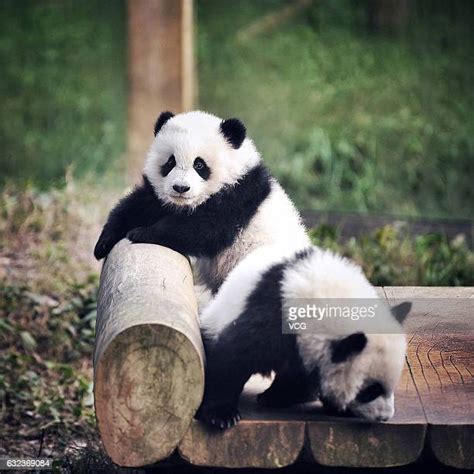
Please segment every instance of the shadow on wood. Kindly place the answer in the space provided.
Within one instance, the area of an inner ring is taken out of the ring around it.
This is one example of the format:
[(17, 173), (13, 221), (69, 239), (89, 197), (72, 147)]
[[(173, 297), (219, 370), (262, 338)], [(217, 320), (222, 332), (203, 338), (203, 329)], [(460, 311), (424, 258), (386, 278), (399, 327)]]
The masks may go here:
[(105, 263), (102, 272), (99, 292), (96, 341), (94, 357), (94, 390), (97, 421), (104, 446), (111, 459), (119, 465), (135, 467), (151, 464), (170, 455), (184, 436), (201, 401), (204, 387), (203, 350), (199, 329), (196, 300), (194, 294), (192, 273), (188, 261), (178, 253), (160, 246), (143, 244), (130, 244), (126, 239), (115, 246)]

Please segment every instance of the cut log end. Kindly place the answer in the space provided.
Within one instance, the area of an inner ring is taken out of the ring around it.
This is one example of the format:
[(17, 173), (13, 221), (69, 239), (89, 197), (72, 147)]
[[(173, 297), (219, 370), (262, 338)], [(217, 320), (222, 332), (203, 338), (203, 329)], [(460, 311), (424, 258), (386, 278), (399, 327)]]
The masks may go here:
[(136, 467), (151, 464), (169, 456), (183, 437), (202, 399), (204, 384), (203, 353), (200, 337), (191, 271), (186, 259), (172, 250), (150, 245), (132, 245), (121, 241), (108, 258), (103, 269), (99, 294), (98, 317), (95, 357), (95, 402), (98, 425), (105, 449), (113, 461), (121, 466)]
[(109, 346), (100, 361), (97, 370), (95, 393), (98, 423), (105, 449), (113, 461), (123, 466), (141, 466), (153, 463), (170, 455), (176, 447), (176, 443), (183, 437), (202, 398), (203, 377), (201, 360), (191, 343), (183, 334), (169, 327), (156, 324), (135, 326), (121, 333)]

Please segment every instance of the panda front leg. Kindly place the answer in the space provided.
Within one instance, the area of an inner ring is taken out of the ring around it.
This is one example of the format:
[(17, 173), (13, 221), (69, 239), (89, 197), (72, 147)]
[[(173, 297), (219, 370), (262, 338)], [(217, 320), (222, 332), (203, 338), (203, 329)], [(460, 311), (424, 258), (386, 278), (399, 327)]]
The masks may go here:
[(234, 370), (230, 367), (226, 370), (216, 370), (212, 368), (206, 369), (205, 390), (203, 400), (197, 413), (196, 418), (213, 428), (222, 429), (227, 429), (237, 424), (240, 419), (240, 414), (238, 408), (238, 404), (240, 395), (246, 382), (249, 378), (250, 374), (241, 370)]
[(205, 388), (203, 400), (195, 417), (212, 428), (226, 429), (235, 425), (240, 419), (238, 408), (239, 398), (245, 384), (252, 373), (251, 368), (246, 357), (238, 350), (239, 346), (228, 340), (210, 341), (204, 337), (204, 342), (206, 353)]
[(152, 186), (144, 176), (142, 184), (138, 186), (129, 194), (120, 200), (111, 211), (99, 237), (94, 249), (94, 255), (99, 260), (106, 257), (110, 252), (116, 243), (125, 237), (129, 231), (140, 226), (145, 226), (155, 222), (164, 217), (166, 212), (162, 205), (155, 195)]
[(223, 220), (217, 226), (215, 220), (205, 217), (201, 217), (194, 215), (171, 215), (165, 217), (152, 226), (136, 228), (127, 233), (127, 238), (134, 243), (148, 243), (162, 245), (183, 254), (194, 256), (213, 256), (223, 249), (231, 245), (238, 230), (235, 225), (229, 224)]

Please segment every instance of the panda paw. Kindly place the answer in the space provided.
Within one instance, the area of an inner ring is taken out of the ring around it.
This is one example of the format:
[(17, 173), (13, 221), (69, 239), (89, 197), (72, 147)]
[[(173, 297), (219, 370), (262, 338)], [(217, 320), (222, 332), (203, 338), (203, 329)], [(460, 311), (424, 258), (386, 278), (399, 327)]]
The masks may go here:
[(100, 260), (108, 255), (114, 246), (120, 239), (114, 236), (110, 236), (106, 237), (101, 236), (95, 246), (94, 251), (94, 255), (97, 260)]
[(240, 421), (241, 417), (237, 408), (234, 404), (228, 403), (222, 403), (217, 405), (209, 406), (202, 405), (196, 414), (196, 418), (212, 428), (223, 430), (233, 427)]
[(152, 243), (152, 241), (149, 229), (145, 227), (138, 227), (134, 229), (133, 229), (127, 233), (126, 238), (129, 240), (133, 243)]

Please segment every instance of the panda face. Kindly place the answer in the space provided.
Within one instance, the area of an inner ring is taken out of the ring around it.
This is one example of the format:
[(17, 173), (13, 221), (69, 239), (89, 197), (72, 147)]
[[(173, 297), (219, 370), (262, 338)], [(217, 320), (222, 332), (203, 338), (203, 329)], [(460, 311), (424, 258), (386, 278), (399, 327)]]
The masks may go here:
[(174, 116), (169, 113), (161, 114), (155, 126), (155, 137), (147, 158), (144, 171), (159, 198), (165, 203), (176, 206), (194, 208), (200, 205), (224, 187), (233, 185), (250, 169), (258, 163), (260, 158), (251, 141), (245, 138), (245, 127), (238, 119), (222, 120), (212, 115), (201, 112), (190, 112)]
[(334, 407), (339, 411), (346, 411), (369, 420), (385, 420), (394, 415), (394, 390), (400, 376), (405, 359), (406, 343), (401, 324), (411, 310), (411, 303), (404, 302), (391, 309), (383, 304), (374, 288), (365, 277), (360, 268), (351, 262), (332, 253), (316, 248), (304, 258), (285, 270), (282, 286), (283, 297), (293, 301), (298, 298), (307, 299), (353, 298), (374, 299), (378, 302), (377, 318), (379, 323), (383, 323), (384, 334), (370, 334), (373, 329), (367, 319), (359, 319), (358, 324), (361, 332), (350, 333), (355, 326), (346, 327), (342, 319), (335, 324), (333, 318), (324, 318), (319, 323), (318, 333), (310, 332), (297, 334), (296, 338), (299, 355), (312, 383), (318, 383), (320, 397), (324, 404)]
[(212, 173), (211, 169), (203, 158), (199, 157), (195, 158), (191, 166), (189, 162), (184, 161), (178, 162), (175, 155), (171, 154), (166, 162), (160, 166), (159, 173), (161, 186), (158, 187), (159, 191), (159, 196), (162, 200), (179, 206), (188, 205), (199, 205), (204, 194), (206, 194), (206, 181), (208, 181)]
[[(320, 397), (326, 405), (334, 407), (337, 411), (344, 412), (373, 421), (386, 421), (394, 415), (394, 390), (400, 376), (404, 363), (406, 346), (405, 337), (401, 334), (367, 335), (359, 332), (339, 339), (311, 341), (308, 336), (305, 341), (299, 341), (300, 353), (304, 354), (306, 349), (305, 364), (308, 370), (312, 367), (318, 367)], [(313, 347), (311, 352), (309, 345)]]
[(393, 417), (395, 411), (394, 402), (394, 396), (393, 387), (387, 388), (378, 381), (369, 380), (360, 390), (355, 399), (348, 406), (348, 411), (356, 416), (375, 421), (385, 421)]

